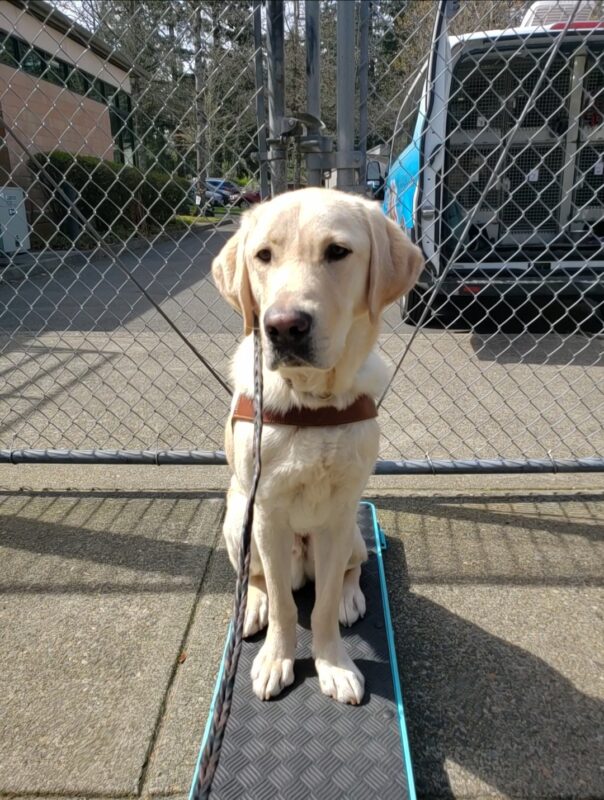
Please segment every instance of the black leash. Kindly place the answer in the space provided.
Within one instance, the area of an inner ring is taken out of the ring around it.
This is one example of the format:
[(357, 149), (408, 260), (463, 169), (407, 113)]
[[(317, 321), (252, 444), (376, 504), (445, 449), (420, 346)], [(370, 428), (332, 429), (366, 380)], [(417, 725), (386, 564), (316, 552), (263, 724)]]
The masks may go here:
[(218, 766), (222, 744), (231, 709), (234, 686), (243, 637), (243, 626), (247, 602), (251, 548), (251, 542), (255, 500), (261, 473), (261, 442), (263, 423), (263, 391), (261, 338), (256, 318), (254, 326), (254, 426), (253, 452), (254, 468), (251, 488), (248, 498), (243, 522), (230, 637), (225, 651), (223, 673), (214, 708), (211, 725), (201, 758), (199, 771), (191, 795), (191, 800), (205, 800), (209, 798), (212, 784)]

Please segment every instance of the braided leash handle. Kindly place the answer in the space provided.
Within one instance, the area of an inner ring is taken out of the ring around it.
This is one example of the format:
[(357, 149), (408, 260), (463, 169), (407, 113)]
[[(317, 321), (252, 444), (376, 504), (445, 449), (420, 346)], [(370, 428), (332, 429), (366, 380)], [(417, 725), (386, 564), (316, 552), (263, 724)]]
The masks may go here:
[(253, 451), (254, 468), (251, 488), (248, 498), (243, 522), (239, 558), (238, 571), (234, 597), (233, 620), (230, 636), (224, 659), (224, 670), (215, 705), (211, 726), (201, 759), (200, 769), (191, 800), (205, 800), (209, 798), (212, 784), (218, 765), (225, 732), (231, 709), (235, 679), (242, 645), (244, 621), (247, 601), (253, 520), (256, 495), (261, 473), (261, 447), (263, 406), (262, 353), (260, 333), (255, 319), (254, 334), (254, 428)]

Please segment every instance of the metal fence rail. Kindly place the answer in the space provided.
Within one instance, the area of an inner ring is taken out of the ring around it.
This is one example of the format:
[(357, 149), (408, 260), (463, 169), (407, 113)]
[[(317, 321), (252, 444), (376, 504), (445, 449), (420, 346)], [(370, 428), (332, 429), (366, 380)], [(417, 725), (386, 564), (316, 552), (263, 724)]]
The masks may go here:
[(380, 473), (580, 471), (604, 469), (604, 26), (600, 2), (561, 0), (538, 12), (523, 0), (440, 2), (242, 2), (82, 0), (80, 4), (0, 0), (0, 376), (0, 463), (223, 463), (222, 438), (228, 403), (229, 363), (241, 332), (240, 318), (221, 300), (209, 276), (211, 260), (234, 229), (244, 208), (266, 193), (270, 175), (273, 190), (321, 182), (374, 195), (425, 251), (428, 265), (416, 292), (386, 313), (379, 349), (397, 371), (383, 403)]

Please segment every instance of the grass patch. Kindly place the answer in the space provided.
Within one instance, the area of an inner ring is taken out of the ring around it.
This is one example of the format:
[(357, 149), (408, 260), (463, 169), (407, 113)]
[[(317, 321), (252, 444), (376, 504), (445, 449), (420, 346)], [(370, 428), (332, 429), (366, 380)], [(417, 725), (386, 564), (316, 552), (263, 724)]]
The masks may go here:
[(220, 218), (216, 216), (202, 216), (182, 215), (178, 215), (173, 219), (178, 223), (182, 223), (188, 227), (203, 224), (218, 222)]
[(216, 207), (213, 212), (218, 218), (231, 217), (239, 217), (243, 212), (242, 208), (236, 207), (231, 207), (227, 208), (223, 207)]
[(173, 218), (179, 223), (183, 223), (187, 226), (192, 226), (211, 223), (216, 223), (227, 218), (236, 218), (240, 216), (242, 212), (237, 208), (233, 208), (227, 209), (220, 207), (214, 209), (210, 215), (199, 215), (183, 214), (177, 215)]

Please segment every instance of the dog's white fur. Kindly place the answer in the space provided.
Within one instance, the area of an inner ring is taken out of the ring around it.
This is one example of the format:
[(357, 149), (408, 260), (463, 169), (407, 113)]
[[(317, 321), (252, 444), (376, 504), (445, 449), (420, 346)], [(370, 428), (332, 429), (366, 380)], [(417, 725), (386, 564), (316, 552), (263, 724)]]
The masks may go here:
[[(214, 261), (212, 271), (219, 290), (243, 315), (246, 334), (250, 333), (255, 313), (263, 330), (264, 313), (271, 306), (300, 309), (312, 316), (312, 361), (300, 366), (285, 366), (273, 352), (270, 340), (263, 331), (265, 407), (283, 412), (294, 407), (348, 406), (363, 393), (378, 398), (387, 380), (387, 369), (374, 350), (382, 308), (412, 288), (423, 266), (421, 253), (373, 202), (330, 190), (306, 189), (281, 196), (246, 213), (238, 230)], [(349, 626), (365, 614), (365, 600), (359, 585), (361, 565), (368, 555), (356, 523), (357, 506), (378, 454), (379, 430), (376, 419), (333, 427), (309, 428), (265, 425), (262, 442), (262, 475), (256, 501), (245, 635), (251, 635), (268, 625), (266, 638), (251, 671), (255, 693), (262, 699), (272, 698), (293, 682), (297, 615), (292, 589), (300, 588), (308, 578), (315, 580), (315, 606), (312, 614), (313, 652), (322, 692), (342, 702), (361, 703), (365, 681), (342, 644), (337, 621)], [(231, 561), (236, 569), (244, 509), (252, 480), (252, 424), (230, 421), (226, 425), (226, 455), (234, 473), (228, 495), (224, 533)], [(232, 368), (236, 394), (254, 395), (252, 336), (247, 335), (238, 349)], [(331, 243), (351, 250), (344, 259), (329, 261), (325, 255)], [(256, 257), (263, 250), (271, 251), (270, 264)]]

